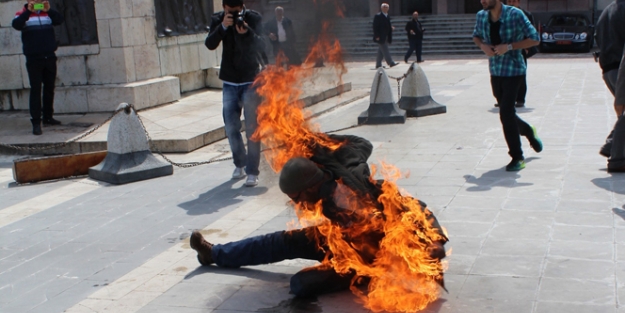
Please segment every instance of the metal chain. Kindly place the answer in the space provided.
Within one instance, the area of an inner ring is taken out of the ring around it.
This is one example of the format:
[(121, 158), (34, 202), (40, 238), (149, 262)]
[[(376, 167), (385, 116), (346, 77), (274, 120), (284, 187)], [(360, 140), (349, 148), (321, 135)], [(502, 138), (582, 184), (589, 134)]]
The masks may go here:
[(77, 137), (67, 141), (61, 143), (53, 144), (45, 146), (36, 146), (34, 147), (14, 145), (10, 144), (0, 143), (0, 147), (4, 147), (16, 150), (23, 151), (32, 151), (45, 150), (54, 148), (63, 147), (71, 143), (75, 142), (88, 136), (94, 132), (102, 126), (107, 123), (115, 116), (120, 113), (124, 109), (120, 109), (113, 112), (113, 114), (101, 123), (90, 129), (81, 135)]
[(407, 71), (405, 74), (400, 77), (395, 77), (388, 75), (387, 76), (391, 79), (395, 79), (397, 82), (398, 88), (398, 101), (401, 97), (401, 93), (400, 90), (401, 86), (400, 85), (400, 81), (407, 77), (408, 73)]

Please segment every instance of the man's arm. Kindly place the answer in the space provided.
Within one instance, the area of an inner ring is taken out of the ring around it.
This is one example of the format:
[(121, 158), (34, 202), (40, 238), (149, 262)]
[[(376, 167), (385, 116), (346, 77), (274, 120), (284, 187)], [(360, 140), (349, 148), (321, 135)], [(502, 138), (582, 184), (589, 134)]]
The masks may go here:
[(28, 10), (27, 5), (25, 5), (23, 11), (18, 15), (19, 12), (15, 14), (17, 15), (13, 20), (12, 23), (12, 27), (17, 30), (21, 30), (20, 31), (24, 29), (25, 25), (29, 18), (32, 12)]
[(226, 31), (221, 24), (221, 22), (218, 16), (213, 16), (210, 27), (210, 32), (205, 41), (206, 47), (210, 50), (215, 50), (219, 45), (222, 39), (226, 32)]
[(513, 50), (530, 48), (536, 46), (540, 43), (538, 33), (527, 17), (520, 10), (516, 10), (513, 16), (516, 20), (515, 27), (520, 27), (523, 33), (523, 40), (515, 42), (509, 43), (503, 43), (495, 47), (495, 54), (502, 55), (509, 51), (508, 44), (511, 44)]
[(484, 53), (486, 55), (489, 57), (495, 56), (494, 46), (484, 43), (481, 38), (473, 36), (473, 41)]
[(379, 40), (380, 34), (380, 22), (379, 15), (375, 15), (373, 23), (373, 25), (374, 39)]

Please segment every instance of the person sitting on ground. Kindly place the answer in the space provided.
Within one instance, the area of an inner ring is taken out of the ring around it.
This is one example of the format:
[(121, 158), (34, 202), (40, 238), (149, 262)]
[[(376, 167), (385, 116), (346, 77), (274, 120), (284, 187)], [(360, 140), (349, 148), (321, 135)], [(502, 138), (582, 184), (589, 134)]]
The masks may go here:
[[(314, 155), (309, 159), (301, 157), (292, 158), (284, 166), (279, 177), (279, 188), (298, 205), (308, 205), (312, 207), (321, 200), (322, 214), (332, 223), (347, 231), (355, 225), (370, 224), (374, 217), (345, 205), (345, 199), (351, 195), (356, 194), (359, 200), (381, 207), (377, 199), (382, 194), (381, 185), (382, 181), (371, 181), (369, 168), (366, 162), (372, 151), (372, 144), (365, 139), (355, 136), (329, 135), (334, 140), (345, 143), (340, 148), (332, 152), (325, 149), (316, 149)], [(198, 253), (197, 258), (202, 265), (216, 264), (221, 267), (236, 268), (241, 266), (267, 264), (297, 258), (321, 261), (334, 257), (327, 244), (327, 240), (320, 232), (318, 225), (301, 229), (271, 233), (224, 244), (211, 244), (204, 239), (199, 231), (193, 231), (190, 240), (190, 246)], [(302, 270), (293, 276), (290, 283), (291, 292), (297, 296), (304, 297), (348, 289), (357, 273), (340, 274), (329, 266), (317, 266)], [(346, 239), (367, 264), (372, 264), (385, 232), (380, 229), (365, 232), (355, 235), (348, 235)], [(432, 262), (438, 262), (445, 257), (444, 245), (448, 240), (435, 217), (427, 208), (425, 203), (419, 201), (420, 207), (427, 218), (427, 222), (436, 235), (428, 239), (427, 250)], [(444, 288), (441, 272), (441, 278), (436, 280)], [(384, 218), (381, 210), (377, 216)]]

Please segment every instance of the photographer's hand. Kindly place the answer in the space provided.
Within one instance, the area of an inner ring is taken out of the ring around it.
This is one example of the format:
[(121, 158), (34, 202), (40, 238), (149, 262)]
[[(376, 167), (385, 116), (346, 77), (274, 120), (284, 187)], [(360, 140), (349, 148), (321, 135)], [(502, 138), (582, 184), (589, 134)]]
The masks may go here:
[(233, 14), (227, 12), (223, 19), (222, 24), (224, 28), (227, 28), (233, 25), (234, 21), (234, 17)]
[(34, 1), (30, 0), (32, 1), (29, 1), (27, 5), (27, 9), (31, 12), (35, 12), (34, 7)]
[(248, 25), (245, 21), (244, 23), (244, 26), (235, 25), (235, 27), (236, 29), (239, 34), (246, 34), (248, 31)]
[(43, 1), (44, 7), (43, 12), (48, 12), (50, 10), (50, 6), (49, 1)]

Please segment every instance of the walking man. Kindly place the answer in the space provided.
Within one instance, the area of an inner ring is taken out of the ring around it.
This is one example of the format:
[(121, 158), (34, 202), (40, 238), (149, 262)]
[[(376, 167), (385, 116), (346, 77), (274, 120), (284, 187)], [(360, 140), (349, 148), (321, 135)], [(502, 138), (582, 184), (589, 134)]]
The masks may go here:
[(480, 0), (484, 10), (477, 13), (477, 18), (472, 40), (489, 58), (489, 67), (492, 91), (500, 107), (500, 118), (505, 138), (512, 160), (506, 167), (506, 171), (518, 171), (526, 167), (521, 146), (520, 134), (528, 138), (531, 146), (537, 153), (543, 150), (542, 141), (537, 136), (535, 128), (516, 116), (515, 103), (518, 90), (527, 69), (520, 50), (539, 45), (539, 38), (536, 30), (521, 10), (502, 4), (500, 0)]
[(281, 50), (287, 60), (288, 64), (293, 65), (301, 65), (301, 59), (295, 48), (295, 43), (296, 39), (294, 30), (293, 29), (293, 25), (291, 20), (284, 16), (284, 9), (279, 6), (275, 8), (275, 19), (268, 21), (264, 26), (266, 33), (267, 33), (273, 47), (273, 53), (275, 58)]
[(409, 43), (409, 48), (404, 57), (405, 64), (407, 63), (413, 52), (416, 52), (417, 60), (418, 64), (419, 63), (423, 62), (422, 55), (422, 48), (423, 34), (424, 30), (418, 18), (418, 12), (414, 11), (412, 15), (412, 19), (406, 24), (405, 29), (407, 32)]
[[(38, 0), (28, 0), (23, 9), (17, 12), (12, 22), (12, 27), (22, 32), (23, 53), (26, 57), (26, 67), (29, 77), (29, 81), (31, 88), (30, 92), (29, 107), (34, 135), (42, 135), (41, 127), (42, 117), (44, 126), (61, 124), (61, 122), (53, 118), (54, 107), (53, 109), (55, 81), (57, 70), (55, 50), (58, 50), (53, 26), (62, 24), (64, 20), (62, 14), (51, 8), (48, 1)], [(43, 86), (43, 113), (42, 110), (42, 84)]]
[[(223, 0), (224, 11), (216, 13), (212, 16), (210, 31), (205, 43), (209, 50), (215, 50), (223, 42), (222, 58), (219, 77), (223, 82), (223, 115), (226, 134), (232, 151), (235, 168), (232, 179), (242, 179), (247, 175), (245, 186), (252, 187), (258, 184), (260, 156), (260, 141), (256, 141), (251, 138), (257, 127), (257, 108), (261, 101), (252, 85), (257, 74), (261, 71), (263, 63), (264, 46), (262, 36), (261, 15), (254, 11), (246, 9), (242, 0)], [(245, 121), (245, 129), (247, 140), (247, 154), (241, 133), (241, 114), (243, 110)], [(239, 16), (244, 21), (238, 21)]]
[[(527, 92), (527, 86), (526, 75), (523, 75), (523, 78), (517, 96), (516, 100), (515, 107), (525, 107), (525, 100)], [(520, 8), (520, 4), (521, 0), (508, 0), (508, 5), (513, 6), (521, 10), (533, 26), (534, 22), (533, 15), (528, 11), (524, 10)], [(532, 56), (537, 52), (537, 47), (532, 47), (530, 48), (521, 50), (524, 61), (527, 67), (527, 59)]]
[(388, 16), (389, 6), (386, 2), (381, 5), (381, 12), (375, 15), (373, 23), (374, 40), (378, 45), (378, 49), (376, 61), (376, 68), (382, 67), (382, 59), (384, 58), (390, 68), (399, 64), (393, 61), (389, 49), (389, 44), (392, 43), (392, 34), (394, 27), (392, 26), (390, 17)]

